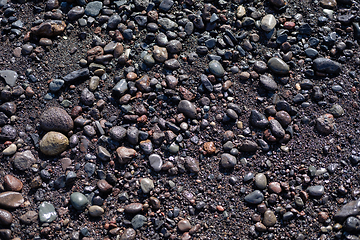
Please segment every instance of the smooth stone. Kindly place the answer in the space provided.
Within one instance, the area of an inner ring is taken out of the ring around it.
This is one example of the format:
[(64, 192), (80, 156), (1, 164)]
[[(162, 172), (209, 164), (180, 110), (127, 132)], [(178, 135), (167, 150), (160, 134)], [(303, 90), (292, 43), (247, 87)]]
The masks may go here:
[(57, 214), (55, 209), (53, 205), (52, 204), (47, 202), (44, 202), (39, 205), (39, 219), (41, 223), (45, 223), (44, 222), (48, 223), (52, 222), (57, 218)]
[(135, 216), (134, 217), (131, 221), (132, 226), (135, 230), (140, 228), (147, 222), (147, 218), (144, 216), (140, 214), (139, 214)]
[(347, 218), (350, 216), (355, 216), (360, 214), (360, 199), (358, 200), (352, 201), (346, 204), (339, 209), (334, 216), (334, 220), (338, 222), (342, 222)]
[(274, 119), (270, 121), (270, 129), (273, 135), (277, 138), (283, 138), (285, 135), (285, 131), (279, 122), (275, 119)]
[(143, 209), (143, 204), (139, 203), (133, 203), (126, 205), (124, 208), (125, 213), (136, 214), (142, 211)]
[(53, 92), (56, 92), (60, 90), (63, 85), (64, 85), (65, 81), (61, 79), (54, 79), (54, 80), (50, 82), (49, 86), (49, 90)]
[(164, 67), (167, 68), (171, 70), (176, 70), (180, 68), (181, 66), (178, 60), (174, 58), (167, 60), (164, 62)]
[(103, 215), (104, 213), (104, 209), (102, 207), (94, 205), (95, 206), (90, 206), (88, 210), (90, 216), (93, 217), (99, 217)]
[(88, 68), (84, 68), (72, 72), (63, 77), (63, 80), (66, 82), (75, 82), (73, 81), (88, 79), (90, 75), (90, 72)]
[(8, 174), (4, 176), (4, 186), (6, 190), (11, 191), (20, 192), (22, 190), (23, 186), (23, 184), (20, 179), (17, 178), (11, 175)]
[(241, 18), (246, 15), (246, 10), (244, 6), (242, 5), (241, 5), (237, 8), (236, 12), (236, 16), (237, 18)]
[(307, 188), (307, 192), (308, 192), (310, 196), (315, 197), (321, 197), (324, 193), (325, 191), (324, 186), (318, 185), (314, 186), (312, 186)]
[(323, 8), (335, 9), (337, 6), (337, 1), (335, 0), (321, 0), (320, 3)]
[(161, 171), (162, 165), (163, 165), (163, 161), (160, 155), (157, 154), (153, 154), (149, 156), (149, 161), (150, 165), (154, 170), (154, 171), (158, 172)]
[(73, 129), (74, 125), (74, 123), (71, 117), (64, 109), (57, 107), (51, 107), (43, 112), (43, 113), (40, 117), (40, 126), (43, 130), (48, 131), (55, 131), (62, 132), (66, 133)]
[(232, 168), (236, 165), (237, 161), (235, 156), (232, 155), (227, 153), (223, 153), (221, 156), (221, 160), (220, 163), (222, 167), (228, 169), (228, 168)]
[(9, 211), (2, 209), (0, 209), (0, 224), (5, 226), (9, 226), (12, 222), (13, 221), (13, 217), (11, 213)]
[(70, 201), (72, 205), (76, 210), (80, 210), (80, 211), (84, 210), (89, 203), (89, 201), (85, 195), (79, 192), (73, 192), (70, 197)]
[(154, 190), (154, 184), (152, 180), (148, 178), (142, 178), (140, 181), (141, 188), (143, 192), (143, 193), (148, 194), (153, 188)]
[(90, 78), (89, 86), (89, 90), (93, 92), (98, 88), (100, 82), (100, 78), (98, 76), (94, 76)]
[(164, 12), (168, 12), (174, 4), (174, 1), (172, 0), (162, 0), (159, 6), (159, 9)]
[(288, 65), (281, 59), (276, 57), (272, 57), (274, 58), (270, 58), (267, 64), (270, 69), (271, 70), (275, 73), (281, 75), (285, 75), (289, 73), (290, 69)]
[(7, 209), (11, 208), (10, 209), (19, 207), (20, 205), (24, 203), (24, 199), (22, 195), (20, 193), (16, 192), (8, 191), (9, 192), (4, 192), (0, 193), (0, 207)]
[(16, 144), (12, 143), (14, 144), (10, 144), (7, 148), (4, 149), (2, 153), (4, 154), (2, 155), (9, 156), (10, 156), (16, 153), (17, 149), (17, 148)]
[(182, 232), (186, 232), (190, 230), (192, 227), (190, 223), (187, 219), (182, 219), (184, 220), (180, 220), (177, 225), (179, 230)]
[(134, 158), (137, 154), (137, 153), (134, 149), (125, 147), (118, 147), (116, 151), (118, 158), (118, 160), (120, 164), (124, 164), (128, 162)]
[(111, 157), (111, 155), (109, 151), (105, 148), (101, 146), (98, 146), (98, 150), (97, 157), (103, 161), (109, 161)]
[(277, 222), (277, 219), (273, 211), (269, 210), (267, 210), (264, 214), (263, 223), (266, 227), (270, 227), (274, 226)]
[(80, 18), (84, 15), (85, 11), (86, 10), (82, 7), (80, 6), (76, 6), (71, 9), (70, 10), (67, 14), (69, 20), (72, 21), (78, 20)]
[(249, 194), (245, 196), (244, 200), (248, 203), (253, 204), (255, 205), (261, 203), (264, 199), (264, 195), (260, 192), (262, 191), (256, 190), (254, 191)]
[(90, 106), (92, 106), (95, 101), (95, 97), (94, 93), (91, 92), (88, 88), (84, 88), (82, 92), (80, 97), (80, 101), (85, 105)]
[(136, 236), (136, 231), (132, 228), (129, 228), (125, 229), (120, 238), (120, 240), (134, 240)]
[(215, 61), (217, 60), (212, 60), (209, 64), (209, 71), (214, 75), (217, 77), (223, 77), (225, 72), (225, 71), (223, 67), (220, 63), (221, 62)]
[(59, 154), (66, 150), (69, 145), (69, 141), (67, 137), (61, 133), (52, 131), (45, 134), (45, 135), (42, 139), (39, 144), (40, 146), (40, 151), (44, 154), (50, 156), (54, 156)]
[(307, 56), (313, 59), (314, 58), (318, 56), (318, 51), (316, 49), (312, 48), (307, 48), (305, 51), (306, 56)]
[(172, 31), (179, 26), (178, 25), (177, 23), (173, 21), (168, 18), (159, 18), (157, 22), (159, 25), (167, 31)]
[(139, 132), (138, 128), (134, 127), (129, 127), (127, 130), (127, 139), (130, 144), (135, 145), (138, 143), (139, 133)]
[(313, 61), (313, 66), (314, 70), (320, 72), (330, 74), (339, 74), (341, 71), (341, 64), (330, 59), (324, 58), (318, 58)]
[(260, 173), (259, 173), (255, 175), (255, 179), (254, 182), (256, 187), (261, 190), (265, 189), (267, 186), (267, 179), (265, 175), (266, 174)]
[(5, 240), (11, 240), (11, 235), (12, 233), (10, 229), (0, 229), (0, 239)]
[(269, 76), (265, 75), (261, 75), (259, 80), (261, 84), (266, 90), (273, 91), (277, 90), (278, 88), (277, 84), (273, 78)]
[(15, 71), (9, 70), (1, 70), (0, 72), (0, 76), (6, 83), (7, 84), (12, 87), (14, 87), (16, 84), (16, 80), (17, 82), (18, 75)]
[(197, 112), (195, 107), (190, 101), (186, 100), (181, 100), (178, 105), (178, 110), (179, 112), (184, 114), (187, 117), (192, 118), (196, 118), (196, 114)]
[(273, 14), (268, 14), (264, 16), (261, 21), (261, 27), (264, 31), (269, 32), (273, 30), (275, 28), (276, 24), (276, 20)]
[(19, 152), (15, 154), (13, 162), (14, 168), (21, 171), (24, 171), (30, 168), (32, 164), (36, 162), (36, 160), (34, 156), (31, 152), (30, 150), (27, 150), (23, 152)]
[(107, 27), (110, 29), (115, 29), (122, 20), (120, 16), (118, 14), (114, 14), (111, 16), (110, 17), (107, 23)]

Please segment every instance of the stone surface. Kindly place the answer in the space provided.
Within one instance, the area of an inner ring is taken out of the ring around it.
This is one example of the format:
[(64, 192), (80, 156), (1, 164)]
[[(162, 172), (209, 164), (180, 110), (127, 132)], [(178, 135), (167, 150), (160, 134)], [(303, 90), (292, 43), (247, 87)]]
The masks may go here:
[(360, 200), (355, 200), (357, 201), (352, 201), (346, 204), (339, 209), (334, 216), (335, 221), (342, 222), (347, 218), (350, 216), (355, 216), (360, 214)]
[(0, 78), (2, 78), (6, 83), (7, 84), (12, 87), (14, 87), (16, 84), (16, 80), (17, 82), (18, 75), (15, 71), (9, 70), (1, 70), (0, 73)]
[(69, 145), (69, 141), (67, 137), (61, 133), (52, 131), (45, 134), (45, 135), (40, 142), (40, 151), (44, 154), (50, 156), (55, 156), (61, 153), (66, 150)]
[(320, 72), (330, 74), (339, 74), (341, 71), (341, 65), (337, 62), (334, 61), (330, 59), (324, 58), (318, 58), (313, 61), (313, 66), (314, 70)]
[(22, 195), (21, 194), (17, 192), (7, 191), (8, 192), (4, 192), (0, 193), (0, 207), (7, 209), (11, 209), (19, 207), (20, 205), (24, 203), (24, 199)]
[(178, 110), (179, 112), (184, 114), (187, 117), (192, 118), (196, 118), (196, 114), (197, 112), (195, 107), (190, 101), (186, 100), (181, 100), (178, 105)]
[(163, 163), (163, 161), (160, 155), (156, 154), (153, 154), (149, 156), (149, 160), (150, 166), (155, 170), (153, 171), (159, 172), (161, 170)]
[(11, 213), (9, 211), (2, 209), (0, 209), (0, 224), (5, 226), (9, 226), (12, 222), (13, 221), (13, 217)]
[(267, 210), (264, 214), (263, 223), (266, 227), (270, 227), (274, 226), (277, 222), (277, 219), (273, 211), (269, 210)]
[(212, 60), (209, 64), (209, 70), (211, 73), (217, 77), (223, 77), (225, 72), (224, 68), (223, 67), (220, 62), (216, 61), (217, 60)]
[(221, 155), (221, 159), (220, 163), (223, 168), (227, 169), (232, 168), (236, 165), (237, 161), (235, 156), (232, 155), (227, 153), (224, 153)]
[(95, 206), (90, 206), (88, 211), (90, 216), (93, 217), (99, 217), (103, 215), (104, 213), (104, 209), (102, 207), (94, 205)]
[(73, 192), (70, 197), (70, 201), (73, 207), (77, 210), (81, 211), (85, 209), (89, 203), (89, 201), (85, 195), (81, 193), (77, 192)]
[(128, 162), (134, 158), (137, 154), (137, 153), (134, 149), (125, 147), (118, 147), (116, 151), (118, 158), (118, 160), (120, 164), (124, 164)]
[(40, 125), (43, 130), (48, 131), (55, 131), (62, 132), (66, 133), (73, 129), (74, 125), (72, 118), (70, 116), (64, 109), (56, 107), (52, 107), (48, 109), (40, 116)]
[(39, 205), (39, 219), (41, 223), (48, 223), (52, 222), (57, 218), (57, 214), (55, 209), (53, 205), (52, 204), (47, 202), (44, 202)]
[(269, 32), (273, 30), (275, 28), (276, 24), (276, 20), (273, 14), (268, 14), (264, 16), (261, 21), (261, 27), (264, 31)]
[(145, 194), (149, 193), (153, 188), (154, 190), (154, 184), (152, 180), (148, 178), (142, 178), (140, 181), (141, 188), (142, 190)]
[(288, 65), (281, 59), (276, 57), (274, 57), (269, 59), (267, 64), (270, 70), (271, 70), (275, 73), (280, 75), (284, 75), (288, 74), (290, 69)]
[(22, 190), (23, 186), (23, 184), (20, 179), (17, 178), (11, 175), (8, 174), (4, 176), (4, 186), (6, 190), (11, 191), (20, 192)]
[(13, 163), (15, 169), (22, 171), (24, 171), (30, 168), (31, 165), (36, 162), (36, 160), (34, 156), (31, 152), (30, 150), (25, 150), (27, 151), (15, 153)]
[(245, 196), (244, 201), (245, 199), (245, 202), (252, 204), (257, 204), (261, 203), (264, 199), (264, 195), (258, 190), (256, 190), (252, 192)]
[(65, 31), (66, 25), (67, 24), (63, 21), (57, 20), (47, 20), (39, 25), (31, 28), (31, 32), (35, 35), (42, 37), (47, 37), (49, 38), (54, 37), (61, 34)]

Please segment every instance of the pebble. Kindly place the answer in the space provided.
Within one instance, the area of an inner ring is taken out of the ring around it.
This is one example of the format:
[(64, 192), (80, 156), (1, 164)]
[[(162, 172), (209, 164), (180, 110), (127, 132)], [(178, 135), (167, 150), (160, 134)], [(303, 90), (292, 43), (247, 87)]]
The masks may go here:
[(13, 221), (13, 217), (11, 213), (9, 211), (2, 209), (0, 209), (0, 224), (5, 226), (9, 226)]
[(44, 202), (39, 205), (39, 219), (41, 223), (48, 223), (52, 222), (57, 218), (57, 214), (55, 209), (53, 205), (51, 203), (47, 202)]
[(263, 190), (267, 187), (267, 180), (266, 176), (262, 173), (259, 173), (255, 175), (255, 179), (254, 181), (255, 185), (258, 189)]
[(334, 122), (334, 118), (333, 115), (329, 114), (324, 114), (316, 119), (316, 129), (322, 134), (327, 135), (334, 131), (334, 126), (335, 126)]
[(339, 222), (343, 222), (344, 220), (350, 216), (354, 216), (359, 215), (360, 211), (360, 200), (354, 200), (356, 201), (351, 201), (340, 208), (340, 210), (338, 210), (334, 216), (335, 221)]
[(322, 73), (333, 74), (339, 74), (341, 71), (341, 65), (337, 62), (334, 61), (330, 59), (324, 58), (318, 58), (313, 61), (313, 66), (314, 70)]
[(144, 216), (140, 214), (135, 215), (131, 221), (132, 226), (135, 230), (140, 228), (147, 222), (147, 218)]
[(239, 18), (241, 18), (246, 15), (246, 10), (244, 6), (243, 5), (239, 5), (241, 6), (238, 6), (236, 13), (236, 17)]
[(6, 190), (11, 191), (20, 192), (22, 190), (23, 186), (23, 184), (20, 179), (17, 178), (11, 175), (8, 174), (4, 176), (4, 186)]
[(85, 195), (79, 192), (73, 192), (70, 197), (70, 201), (73, 207), (77, 210), (81, 211), (85, 209), (89, 203), (89, 201)]
[(345, 113), (342, 107), (338, 104), (334, 104), (330, 109), (329, 111), (331, 115), (332, 113), (332, 115), (337, 118), (340, 117)]
[(179, 112), (184, 114), (187, 117), (192, 118), (196, 118), (196, 114), (197, 112), (195, 107), (190, 101), (186, 100), (181, 100), (178, 105), (178, 110)]
[(18, 80), (18, 75), (15, 71), (9, 70), (1, 70), (0, 73), (0, 78), (2, 78), (6, 83), (7, 84), (12, 87), (14, 87), (16, 84), (17, 78)]
[(64, 85), (65, 81), (61, 79), (54, 79), (54, 80), (50, 82), (49, 86), (49, 90), (53, 92), (55, 92), (59, 91), (62, 87)]
[(217, 77), (223, 77), (225, 73), (225, 71), (223, 67), (220, 63), (221, 62), (215, 61), (217, 60), (212, 60), (209, 64), (209, 70), (211, 73)]
[(54, 37), (61, 34), (65, 31), (66, 25), (67, 24), (63, 21), (57, 20), (48, 20), (36, 26), (31, 28), (31, 33), (37, 36), (49, 38)]
[(143, 190), (143, 193), (147, 194), (152, 190), (154, 189), (154, 184), (152, 180), (148, 178), (142, 178), (140, 181), (142, 192)]
[(125, 138), (127, 133), (126, 129), (120, 126), (114, 126), (116, 127), (112, 127), (109, 132), (111, 138), (116, 141), (120, 141), (124, 138)]
[(61, 153), (66, 150), (69, 145), (69, 141), (67, 137), (61, 133), (52, 131), (45, 134), (45, 135), (42, 139), (39, 144), (40, 146), (40, 151), (44, 154), (50, 156), (55, 156)]
[(288, 65), (282, 60), (280, 58), (274, 57), (269, 59), (267, 64), (270, 70), (272, 70), (275, 74), (284, 75), (288, 74), (290, 69)]
[(308, 192), (310, 196), (315, 197), (321, 197), (324, 193), (325, 191), (324, 186), (318, 185), (314, 186), (312, 186), (307, 189), (307, 193)]
[(135, 214), (140, 213), (143, 209), (143, 204), (139, 203), (133, 203), (126, 205), (124, 208), (125, 213)]
[(263, 114), (256, 110), (252, 110), (251, 112), (250, 119), (249, 119), (251, 124), (256, 127), (263, 129), (267, 127), (269, 124), (269, 122), (267, 118)]
[(9, 125), (6, 125), (2, 127), (0, 134), (0, 141), (14, 141), (16, 139), (17, 135), (17, 131), (13, 126)]
[(149, 157), (149, 161), (150, 165), (154, 170), (154, 171), (158, 172), (161, 171), (162, 165), (163, 165), (163, 161), (160, 155), (156, 154), (151, 154)]
[(273, 30), (275, 28), (276, 24), (276, 20), (273, 14), (268, 14), (264, 16), (261, 21), (261, 27), (264, 31), (269, 32)]
[(8, 191), (0, 193), (0, 207), (7, 209), (17, 208), (22, 204), (24, 203), (24, 199), (22, 195), (19, 193), (17, 192)]
[(226, 169), (231, 168), (232, 168), (236, 165), (237, 161), (235, 156), (232, 155), (227, 153), (223, 153), (221, 156), (221, 160), (220, 163), (222, 167)]
[(16, 144), (11, 144), (6, 148), (4, 149), (2, 153), (3, 153), (4, 156), (10, 156), (16, 153), (17, 149), (17, 148)]
[(182, 232), (186, 232), (190, 230), (192, 227), (190, 223), (187, 219), (182, 219), (184, 220), (180, 220), (177, 225), (179, 230)]
[(335, 0), (321, 0), (320, 3), (322, 7), (330, 9), (335, 9), (337, 6), (337, 1)]
[(117, 148), (116, 152), (118, 156), (118, 160), (120, 164), (124, 164), (128, 162), (134, 158), (137, 154), (137, 152), (133, 149), (125, 147), (120, 147), (118, 148)]
[(261, 75), (260, 78), (260, 82), (263, 87), (267, 90), (272, 91), (274, 91), (278, 89), (277, 83), (275, 82), (273, 78), (267, 75)]
[(57, 107), (53, 107), (49, 108), (41, 114), (40, 119), (40, 125), (43, 130), (48, 131), (55, 131), (62, 132), (66, 133), (73, 129), (74, 125), (74, 123), (71, 117), (64, 109)]
[(285, 131), (282, 127), (281, 124), (276, 120), (274, 119), (270, 121), (270, 129), (273, 135), (278, 138), (283, 138), (285, 135)]
[(282, 190), (281, 187), (280, 183), (276, 182), (272, 182), (270, 183), (269, 183), (268, 187), (270, 192), (276, 193), (277, 194), (281, 193)]
[(84, 88), (82, 92), (80, 97), (80, 101), (84, 104), (88, 106), (92, 106), (95, 101), (95, 96), (88, 88)]
[(359, 219), (355, 217), (351, 216), (347, 218), (344, 224), (344, 229), (349, 232), (352, 233), (356, 233), (360, 231), (360, 219)]
[(245, 201), (245, 202), (256, 205), (261, 203), (264, 199), (264, 195), (258, 190), (256, 190), (250, 193), (251, 194), (246, 195), (244, 199)]
[(88, 211), (90, 216), (93, 217), (99, 217), (103, 215), (104, 213), (104, 209), (102, 207), (94, 205), (95, 206), (90, 206)]
[(23, 152), (19, 152), (15, 154), (13, 162), (14, 168), (21, 171), (24, 171), (30, 168), (32, 164), (36, 162), (36, 160), (34, 156), (31, 152), (30, 150), (27, 150)]
[(270, 227), (274, 226), (277, 222), (277, 219), (273, 211), (269, 210), (267, 210), (264, 214), (263, 223), (266, 227)]
[(155, 60), (162, 63), (166, 61), (168, 58), (168, 53), (166, 48), (157, 46), (155, 44), (153, 52), (153, 56)]
[(103, 4), (101, 1), (92, 1), (94, 2), (89, 2), (86, 6), (85, 10), (85, 14), (92, 17), (95, 17), (99, 15), (101, 8), (102, 10)]
[(125, 229), (120, 238), (120, 240), (134, 240), (136, 236), (136, 231), (132, 228), (129, 228)]
[(200, 171), (199, 161), (196, 159), (192, 157), (188, 156), (185, 159), (185, 165), (188, 170), (192, 173), (199, 173)]
[(88, 79), (90, 75), (90, 72), (88, 68), (84, 68), (82, 69), (76, 70), (70, 73), (63, 77), (63, 79), (65, 82), (69, 82), (71, 83), (79, 80)]

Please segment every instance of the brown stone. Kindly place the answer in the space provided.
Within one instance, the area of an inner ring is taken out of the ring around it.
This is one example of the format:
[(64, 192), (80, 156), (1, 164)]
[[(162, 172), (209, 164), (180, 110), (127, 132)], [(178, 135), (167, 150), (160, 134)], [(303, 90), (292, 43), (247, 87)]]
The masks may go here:
[(101, 179), (103, 180), (99, 180), (97, 183), (97, 186), (100, 192), (103, 193), (107, 193), (105, 194), (111, 193), (113, 187), (105, 180)]
[(19, 192), (21, 191), (23, 187), (23, 183), (17, 178), (9, 174), (4, 176), (4, 186), (6, 190), (11, 191)]
[(178, 224), (178, 227), (180, 231), (185, 232), (189, 231), (192, 227), (189, 221), (185, 219), (181, 220), (180, 220)]
[(205, 142), (203, 146), (204, 149), (207, 154), (214, 154), (216, 152), (216, 148), (214, 142)]
[(142, 211), (143, 207), (143, 204), (139, 203), (132, 203), (130, 204), (129, 204), (124, 207), (124, 211), (127, 213), (134, 214), (136, 214)]
[(59, 35), (64, 32), (65, 28), (66, 28), (66, 24), (64, 21), (56, 20), (47, 20), (39, 25), (31, 28), (31, 33), (37, 36), (48, 37), (53, 37)]
[(13, 220), (13, 216), (12, 215), (9, 211), (1, 209), (0, 210), (0, 224), (3, 225), (7, 226), (11, 224)]
[(117, 148), (116, 152), (118, 156), (118, 159), (120, 164), (124, 164), (128, 162), (134, 158), (137, 154), (137, 152), (133, 149), (125, 147), (120, 147), (118, 148)]
[(19, 207), (23, 202), (24, 204), (24, 199), (22, 195), (20, 193), (16, 192), (9, 191), (7, 192), (0, 193), (0, 207), (6, 208), (15, 208)]

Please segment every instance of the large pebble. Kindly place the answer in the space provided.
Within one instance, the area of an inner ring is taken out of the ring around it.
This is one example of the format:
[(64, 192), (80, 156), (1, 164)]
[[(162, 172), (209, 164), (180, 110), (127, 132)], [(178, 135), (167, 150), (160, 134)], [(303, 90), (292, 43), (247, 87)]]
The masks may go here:
[(80, 211), (84, 210), (89, 203), (89, 201), (85, 195), (79, 192), (73, 192), (70, 197), (70, 201), (72, 205), (76, 210), (80, 210)]
[(248, 203), (252, 204), (256, 204), (254, 205), (261, 203), (264, 199), (264, 195), (260, 192), (262, 191), (256, 190), (250, 193), (251, 194), (246, 195), (244, 200)]
[(124, 208), (125, 213), (135, 214), (140, 213), (143, 209), (143, 204), (139, 203), (133, 203), (126, 205)]
[(192, 227), (190, 223), (187, 219), (182, 219), (184, 220), (180, 220), (178, 223), (178, 225), (177, 225), (180, 231), (185, 232), (189, 231)]
[(34, 156), (31, 152), (30, 150), (27, 150), (23, 152), (19, 152), (15, 154), (13, 164), (15, 169), (22, 171), (24, 171), (30, 168), (32, 164), (36, 162), (36, 160)]
[(139, 214), (135, 216), (134, 217), (131, 221), (132, 226), (135, 230), (140, 228), (147, 222), (147, 218), (144, 216), (140, 214)]
[(16, 84), (16, 80), (17, 82), (18, 75), (15, 71), (9, 70), (1, 70), (0, 73), (0, 78), (4, 79), (4, 80), (9, 86), (14, 87)]
[(50, 38), (55, 36), (59, 35), (64, 32), (66, 27), (66, 23), (64, 21), (56, 20), (48, 20), (36, 26), (31, 28), (31, 33), (37, 36), (46, 37)]
[(54, 156), (59, 154), (66, 150), (69, 144), (69, 141), (67, 137), (61, 133), (52, 131), (45, 134), (45, 135), (40, 142), (40, 151), (44, 154), (50, 156)]
[(274, 58), (270, 58), (267, 64), (270, 70), (277, 74), (282, 75), (288, 74), (290, 69), (288, 65), (281, 59), (276, 57), (272, 57)]
[(90, 216), (93, 217), (99, 217), (103, 215), (104, 213), (104, 209), (102, 207), (94, 205), (94, 206), (89, 207), (89, 210), (88, 211)]
[(225, 72), (224, 68), (223, 67), (220, 62), (216, 61), (217, 60), (212, 60), (209, 64), (209, 70), (211, 73), (217, 77), (223, 77)]
[(142, 190), (145, 194), (149, 193), (153, 188), (154, 190), (154, 184), (152, 180), (148, 178), (142, 178), (140, 181), (141, 188)]
[(266, 174), (260, 173), (259, 173), (255, 175), (255, 180), (254, 182), (256, 187), (261, 190), (265, 189), (267, 186), (267, 179), (265, 175)]
[(315, 197), (321, 197), (324, 193), (325, 191), (324, 186), (320, 185), (315, 185), (317, 186), (312, 186), (307, 189), (308, 192), (310, 196)]
[(313, 67), (315, 70), (316, 71), (329, 74), (339, 74), (341, 70), (341, 66), (339, 63), (327, 58), (318, 58), (313, 61)]
[(126, 228), (120, 238), (120, 240), (134, 240), (136, 236), (136, 231), (132, 228), (127, 228), (127, 230)]
[(2, 153), (4, 154), (2, 155), (9, 156), (15, 154), (17, 150), (17, 148), (16, 144), (11, 144), (6, 148), (4, 149)]
[(125, 147), (120, 147), (118, 148), (117, 148), (116, 152), (118, 156), (118, 160), (120, 164), (124, 164), (128, 162), (133, 159), (136, 155), (137, 153), (134, 149)]
[(269, 76), (265, 75), (261, 75), (260, 78), (260, 82), (261, 84), (266, 90), (273, 91), (277, 90), (278, 87), (277, 84), (273, 78)]
[(185, 160), (185, 165), (188, 170), (192, 173), (198, 173), (200, 170), (199, 161), (196, 159), (192, 157), (188, 156), (187, 156)]
[(3, 225), (8, 226), (12, 223), (13, 219), (13, 218), (12, 214), (8, 211), (3, 209), (0, 209), (0, 224)]
[(317, 131), (318, 131), (322, 134), (327, 135), (334, 131), (334, 126), (335, 126), (334, 122), (334, 118), (332, 114), (324, 114), (316, 119), (316, 127)]
[(178, 111), (186, 116), (190, 118), (196, 118), (196, 114), (197, 112), (195, 107), (190, 101), (186, 100), (181, 100), (178, 105)]
[(12, 141), (16, 139), (17, 135), (17, 131), (13, 126), (9, 125), (6, 125), (2, 127), (0, 134), (0, 141)]
[(20, 179), (17, 178), (11, 175), (8, 174), (4, 176), (4, 186), (6, 190), (11, 191), (20, 192), (22, 190), (23, 186), (23, 184)]
[(163, 161), (160, 155), (156, 154), (153, 154), (149, 156), (149, 161), (150, 165), (154, 170), (155, 171), (157, 172), (161, 170), (163, 163)]
[(95, 16), (99, 15), (101, 8), (102, 10), (103, 3), (100, 1), (92, 1), (94, 2), (89, 2), (86, 7), (85, 10), (85, 14), (92, 17), (97, 17)]
[(40, 222), (44, 223), (44, 222), (48, 223), (52, 222), (57, 218), (57, 214), (55, 209), (53, 205), (52, 204), (47, 202), (44, 202), (40, 204), (39, 209), (39, 218)]
[(261, 27), (264, 31), (269, 32), (273, 30), (275, 28), (276, 24), (276, 20), (273, 14), (268, 14), (264, 16), (261, 21)]
[(251, 124), (255, 127), (262, 128), (262, 129), (267, 127), (269, 124), (269, 122), (265, 115), (256, 110), (252, 110), (251, 112), (250, 119), (249, 119)]
[(64, 109), (56, 107), (51, 107), (43, 112), (43, 113), (40, 117), (40, 125), (43, 130), (48, 131), (53, 131), (64, 132), (66, 133), (73, 129), (74, 125), (72, 118), (70, 116)]
[(228, 168), (232, 168), (236, 165), (237, 161), (235, 156), (232, 155), (227, 153), (223, 153), (221, 156), (221, 160), (220, 163), (222, 167), (228, 169)]
[(263, 224), (267, 227), (271, 227), (275, 225), (277, 221), (277, 219), (273, 211), (269, 210), (268, 210), (264, 213)]
[(359, 215), (360, 213), (360, 199), (358, 200), (352, 201), (348, 203), (341, 207), (342, 208), (338, 211), (336, 213), (334, 216), (334, 220), (339, 222), (343, 222), (347, 217), (352, 216)]
[(0, 207), (2, 207), (6, 209), (16, 208), (20, 206), (23, 202), (24, 204), (24, 199), (22, 195), (20, 193), (16, 192), (8, 191), (9, 192), (4, 192), (0, 193)]
[(120, 141), (124, 138), (126, 137), (127, 132), (125, 128), (120, 126), (114, 126), (116, 127), (112, 127), (109, 132), (111, 138), (116, 141)]

